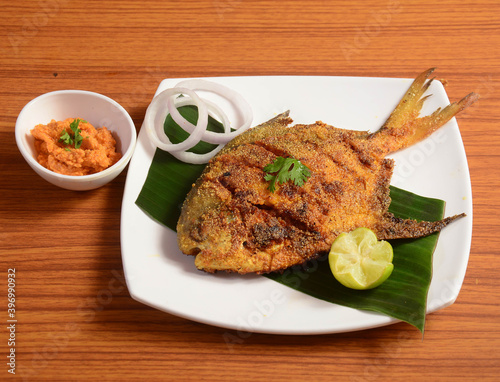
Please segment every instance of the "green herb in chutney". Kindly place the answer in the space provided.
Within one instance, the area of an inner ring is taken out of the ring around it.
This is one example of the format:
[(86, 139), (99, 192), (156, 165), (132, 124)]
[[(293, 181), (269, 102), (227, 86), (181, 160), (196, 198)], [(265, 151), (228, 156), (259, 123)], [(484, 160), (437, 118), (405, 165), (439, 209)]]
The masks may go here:
[(74, 121), (70, 123), (70, 128), (73, 134), (69, 134), (67, 130), (63, 130), (60, 135), (59, 141), (69, 146), (73, 145), (76, 149), (80, 148), (83, 141), (83, 137), (81, 134), (81, 130), (79, 127), (80, 122), (85, 123), (87, 121), (79, 119), (75, 119)]
[(271, 192), (274, 192), (276, 188), (276, 180), (280, 185), (290, 180), (294, 182), (295, 185), (301, 187), (311, 175), (309, 168), (296, 159), (290, 158), (278, 157), (274, 162), (264, 167), (264, 173), (266, 171), (265, 180), (271, 182), (268, 188)]

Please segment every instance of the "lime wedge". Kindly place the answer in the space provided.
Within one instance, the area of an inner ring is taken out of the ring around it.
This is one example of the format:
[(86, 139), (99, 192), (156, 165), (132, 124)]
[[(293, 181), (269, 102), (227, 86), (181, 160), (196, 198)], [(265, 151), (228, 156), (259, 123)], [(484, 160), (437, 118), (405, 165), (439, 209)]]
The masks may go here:
[(329, 255), (329, 262), (331, 270), (334, 276), (340, 283), (348, 288), (362, 290), (374, 288), (380, 285), (389, 277), (392, 272), (394, 267), (392, 263), (393, 257), (393, 250), (391, 245), (385, 241), (378, 241), (374, 232), (367, 228), (358, 228), (348, 233), (343, 233), (338, 236), (333, 243)]

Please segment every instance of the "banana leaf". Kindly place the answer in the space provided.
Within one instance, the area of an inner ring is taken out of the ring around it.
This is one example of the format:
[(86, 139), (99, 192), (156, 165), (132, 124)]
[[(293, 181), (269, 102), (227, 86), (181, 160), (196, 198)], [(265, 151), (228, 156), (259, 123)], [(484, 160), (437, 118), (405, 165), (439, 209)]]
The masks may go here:
[[(388, 280), (378, 287), (370, 290), (360, 291), (347, 288), (338, 283), (330, 271), (327, 255), (309, 261), (304, 265), (290, 268), (281, 273), (274, 273), (263, 276), (319, 299), (348, 307), (381, 313), (410, 324), (424, 332), (427, 295), (432, 275), (432, 257), (438, 238), (438, 232), (426, 237), (415, 239), (400, 239), (391, 241), (394, 251), (394, 270)], [(155, 154), (144, 185), (136, 201), (137, 205), (152, 218), (175, 231), (182, 204), (186, 195), (205, 167), (204, 165), (192, 165), (181, 162), (162, 150), (157, 150)], [(392, 200), (389, 211), (398, 217), (431, 221), (443, 219), (445, 202), (441, 200), (423, 197), (392, 186), (389, 193)], [(165, 122), (165, 130), (172, 141), (177, 142), (186, 138), (187, 134), (174, 123), (168, 116)], [(182, 115), (194, 124), (197, 119), (197, 111), (194, 107), (186, 106), (179, 109)], [(201, 153), (209, 151), (216, 146), (201, 142), (191, 151)], [(210, 117), (209, 129), (213, 131), (223, 131), (220, 123)]]

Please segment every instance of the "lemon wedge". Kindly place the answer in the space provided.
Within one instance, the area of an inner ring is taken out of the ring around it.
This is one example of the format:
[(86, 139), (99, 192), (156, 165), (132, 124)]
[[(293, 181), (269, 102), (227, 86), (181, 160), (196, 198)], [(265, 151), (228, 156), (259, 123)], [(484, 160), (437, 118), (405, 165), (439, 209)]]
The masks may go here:
[(348, 288), (362, 290), (375, 288), (384, 282), (391, 274), (394, 267), (392, 263), (393, 257), (393, 250), (391, 244), (385, 241), (378, 241), (374, 232), (367, 228), (358, 228), (348, 233), (343, 233), (338, 236), (333, 243), (329, 255), (329, 265), (334, 276), (340, 283)]

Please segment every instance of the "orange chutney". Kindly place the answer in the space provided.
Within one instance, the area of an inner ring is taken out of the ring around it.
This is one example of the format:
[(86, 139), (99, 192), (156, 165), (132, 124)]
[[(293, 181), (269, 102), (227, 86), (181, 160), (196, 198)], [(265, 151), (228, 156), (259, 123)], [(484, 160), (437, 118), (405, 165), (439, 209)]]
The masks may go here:
[(63, 121), (58, 121), (52, 120), (46, 125), (40, 124), (30, 131), (35, 139), (35, 148), (37, 152), (37, 159), (40, 164), (50, 170), (60, 174), (81, 176), (96, 173), (102, 171), (116, 163), (121, 157), (120, 153), (116, 152), (116, 141), (109, 130), (105, 127), (96, 128), (85, 120), (78, 118), (80, 120), (78, 125), (79, 133), (82, 138), (81, 144), (78, 148), (61, 140), (61, 136), (66, 132), (70, 135), (76, 135), (69, 125), (77, 119), (73, 118), (69, 118)]

